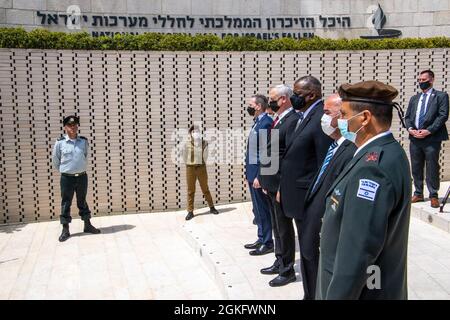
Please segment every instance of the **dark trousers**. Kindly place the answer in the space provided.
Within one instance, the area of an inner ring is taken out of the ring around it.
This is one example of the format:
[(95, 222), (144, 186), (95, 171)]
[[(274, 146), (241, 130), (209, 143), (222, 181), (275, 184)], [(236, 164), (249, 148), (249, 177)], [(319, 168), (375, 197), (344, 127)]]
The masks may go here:
[(290, 275), (294, 273), (295, 253), (295, 231), (293, 225), (292, 219), (285, 216), (280, 205), (276, 200), (276, 194), (269, 191), (267, 197), (269, 201), (271, 217), (273, 231), (275, 244), (275, 249), (274, 249), (276, 260), (273, 264), (279, 267), (279, 274), (285, 276)]
[(253, 211), (255, 218), (258, 230), (258, 239), (261, 243), (266, 245), (270, 247), (273, 246), (272, 229), (270, 212), (266, 196), (263, 192), (261, 188), (256, 189), (249, 183), (249, 187), (251, 195), (253, 207)]
[(61, 224), (66, 224), (70, 223), (72, 219), (70, 214), (72, 201), (75, 192), (76, 193), (77, 205), (81, 219), (85, 221), (91, 219), (91, 212), (86, 201), (88, 182), (87, 174), (79, 176), (67, 176), (61, 175), (60, 185), (61, 189), (61, 213), (60, 220)]
[(439, 172), (440, 168), (439, 163), (439, 155), (441, 147), (441, 141), (434, 142), (416, 141), (411, 141), (410, 146), (410, 150), (411, 166), (415, 189), (414, 195), (423, 195), (424, 167), (426, 168), (426, 175), (425, 179), (429, 193), (429, 197), (438, 197), (438, 193), (440, 181)]
[(323, 212), (315, 212), (309, 211), (303, 223), (301, 231), (299, 233), (299, 243), (301, 244), (300, 251), (300, 263), (304, 293), (304, 300), (312, 300), (315, 298), (317, 274), (318, 274), (318, 268), (320, 252), (319, 250), (320, 244), (320, 232), (322, 224), (321, 219), (323, 216)]

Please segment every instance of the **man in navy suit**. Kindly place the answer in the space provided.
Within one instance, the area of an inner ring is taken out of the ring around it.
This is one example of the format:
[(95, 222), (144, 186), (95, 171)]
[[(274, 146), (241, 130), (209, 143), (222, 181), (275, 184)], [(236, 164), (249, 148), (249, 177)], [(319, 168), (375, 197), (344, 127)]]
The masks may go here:
[(248, 113), (254, 118), (254, 122), (250, 131), (247, 145), (245, 166), (246, 172), (246, 177), (249, 187), (253, 206), (253, 210), (258, 230), (258, 240), (254, 243), (245, 245), (245, 249), (255, 249), (250, 251), (250, 255), (263, 255), (274, 251), (274, 247), (272, 233), (271, 217), (266, 197), (262, 190), (260, 183), (257, 176), (259, 170), (261, 154), (267, 151), (267, 143), (269, 132), (273, 121), (271, 117), (265, 112), (268, 106), (268, 101), (266, 97), (262, 95), (255, 95), (250, 100), (247, 109)]
[(324, 133), (331, 137), (334, 141), (330, 146), (321, 167), (317, 172), (311, 183), (305, 198), (304, 213), (304, 219), (299, 236), (301, 245), (300, 251), (301, 257), (301, 266), (302, 280), (304, 291), (304, 300), (309, 300), (314, 299), (320, 252), (319, 253), (321, 221), (325, 210), (325, 205), (326, 195), (331, 186), (336, 179), (353, 157), (357, 149), (356, 145), (343, 137), (337, 127), (342, 101), (338, 94), (333, 94), (326, 99), (324, 105), (324, 114), (321, 120), (321, 126)]
[(431, 70), (424, 70), (419, 74), (418, 82), (422, 92), (417, 94), (410, 99), (405, 118), (406, 127), (408, 128), (410, 143), (411, 166), (415, 189), (412, 202), (424, 201), (423, 191), (424, 169), (424, 165), (426, 168), (426, 181), (432, 208), (439, 208), (438, 192), (440, 182), (439, 171), (439, 154), (443, 140), (448, 140), (448, 132), (445, 124), (448, 119), (449, 113), (449, 98), (446, 92), (439, 91), (433, 88), (434, 74)]

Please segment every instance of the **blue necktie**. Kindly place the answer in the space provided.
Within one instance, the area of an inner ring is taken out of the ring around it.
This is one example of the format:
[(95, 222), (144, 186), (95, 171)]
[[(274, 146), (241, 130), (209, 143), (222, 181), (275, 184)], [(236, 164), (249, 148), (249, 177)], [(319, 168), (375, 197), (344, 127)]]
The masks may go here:
[(427, 96), (426, 94), (422, 94), (422, 100), (421, 107), (419, 115), (418, 125), (418, 129), (422, 129), (425, 117), (426, 111), (426, 100)]
[(330, 146), (326, 155), (319, 173), (313, 187), (312, 192), (314, 192), (320, 179), (322, 175), (325, 171), (331, 160), (333, 156), (333, 152), (334, 150), (338, 145), (336, 141), (334, 141)]

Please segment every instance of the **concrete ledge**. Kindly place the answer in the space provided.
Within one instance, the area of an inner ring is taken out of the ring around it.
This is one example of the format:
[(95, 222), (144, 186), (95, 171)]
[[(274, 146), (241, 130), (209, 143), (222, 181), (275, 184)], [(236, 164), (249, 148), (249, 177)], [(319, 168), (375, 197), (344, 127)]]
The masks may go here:
[[(430, 205), (430, 201), (421, 202), (412, 204), (411, 211), (411, 216), (419, 219), (425, 222), (442, 230), (450, 233), (450, 199), (444, 207), (443, 213), (439, 212), (441, 208), (432, 208)], [(440, 203), (442, 203), (442, 199), (445, 195), (445, 193), (450, 185), (450, 182), (441, 182), (440, 192), (439, 193), (440, 199)]]
[(180, 234), (199, 256), (206, 269), (210, 274), (225, 299), (256, 299), (247, 280), (243, 275), (239, 267), (235, 266), (234, 259), (220, 250), (220, 245), (199, 227), (194, 225), (189, 225), (185, 224)]
[(243, 244), (256, 240), (256, 226), (252, 225), (251, 203), (245, 203), (216, 206), (221, 214), (217, 215), (209, 214), (208, 209), (199, 209), (199, 213), (195, 212), (195, 216), (192, 220), (185, 222), (179, 232), (181, 236), (200, 258), (201, 262), (215, 283), (217, 287), (225, 299), (237, 300), (272, 299), (301, 299), (303, 292), (298, 260), (299, 256), (298, 250), (296, 254), (296, 263), (294, 267), (297, 277), (297, 281), (286, 286), (275, 288), (270, 287), (268, 283), (276, 275), (261, 275), (260, 269), (271, 265), (275, 260), (274, 253), (256, 257), (249, 255), (249, 250), (244, 249)]

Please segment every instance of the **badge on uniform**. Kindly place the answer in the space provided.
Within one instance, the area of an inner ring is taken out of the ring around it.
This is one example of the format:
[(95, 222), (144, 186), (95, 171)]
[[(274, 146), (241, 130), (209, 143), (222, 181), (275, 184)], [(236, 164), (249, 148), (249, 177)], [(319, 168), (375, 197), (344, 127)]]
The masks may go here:
[(376, 162), (378, 159), (378, 153), (376, 152), (371, 152), (367, 154), (366, 158), (366, 162), (372, 162), (370, 161)]
[(360, 179), (359, 182), (359, 187), (357, 193), (357, 197), (367, 200), (372, 201), (374, 201), (377, 191), (379, 184), (371, 180), (367, 179)]
[(337, 210), (337, 205), (339, 205), (339, 201), (332, 195), (330, 199), (332, 200), (331, 208), (335, 211)]

